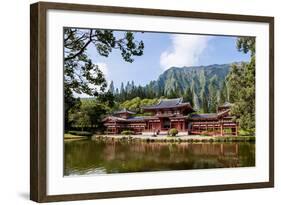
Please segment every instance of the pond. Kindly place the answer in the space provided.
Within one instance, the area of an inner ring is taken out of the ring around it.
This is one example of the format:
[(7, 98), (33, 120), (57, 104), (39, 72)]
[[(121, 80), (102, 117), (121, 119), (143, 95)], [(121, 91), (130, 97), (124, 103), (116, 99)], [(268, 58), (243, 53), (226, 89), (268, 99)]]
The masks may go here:
[(255, 144), (246, 142), (228, 143), (188, 143), (184, 142), (180, 143), (150, 142), (132, 142), (128, 141), (124, 142), (116, 141), (112, 141), (108, 142), (92, 140), (78, 140), (74, 141), (65, 141), (64, 170), (64, 176), (77, 175), (102, 174), (139, 172), (158, 171), (181, 170), (200, 169), (215, 168), (246, 167), (255, 166)]

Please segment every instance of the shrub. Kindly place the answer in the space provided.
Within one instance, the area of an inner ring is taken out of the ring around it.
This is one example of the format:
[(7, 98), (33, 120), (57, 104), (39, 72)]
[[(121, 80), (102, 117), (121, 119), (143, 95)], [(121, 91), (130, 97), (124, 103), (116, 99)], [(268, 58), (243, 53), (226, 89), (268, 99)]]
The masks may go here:
[(91, 132), (83, 131), (68, 131), (69, 134), (80, 136), (92, 136), (92, 133)]
[(125, 130), (120, 133), (123, 135), (130, 135), (134, 134), (134, 132), (130, 130)]
[(178, 134), (178, 130), (175, 128), (173, 128), (169, 130), (169, 135), (172, 136), (176, 136)]

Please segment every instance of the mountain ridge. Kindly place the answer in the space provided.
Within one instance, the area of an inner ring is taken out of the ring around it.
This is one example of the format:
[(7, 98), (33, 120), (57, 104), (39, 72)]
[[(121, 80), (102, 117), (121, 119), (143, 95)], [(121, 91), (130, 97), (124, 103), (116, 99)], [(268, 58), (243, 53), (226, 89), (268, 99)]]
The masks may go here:
[(203, 87), (208, 87), (210, 83), (216, 81), (215, 86), (218, 89), (222, 87), (223, 83), (231, 68), (232, 63), (230, 64), (215, 64), (204, 66), (174, 67), (174, 66), (166, 70), (161, 74), (159, 76), (156, 80), (151, 81), (147, 86), (152, 88), (155, 91), (161, 92), (164, 95), (169, 95), (172, 91), (178, 90), (182, 93), (188, 88), (192, 88), (196, 94), (201, 91)]

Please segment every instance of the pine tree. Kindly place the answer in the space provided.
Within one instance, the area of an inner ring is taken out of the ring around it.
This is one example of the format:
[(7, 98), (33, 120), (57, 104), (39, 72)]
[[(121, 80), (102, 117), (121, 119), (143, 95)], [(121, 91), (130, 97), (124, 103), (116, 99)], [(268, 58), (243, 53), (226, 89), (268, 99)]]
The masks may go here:
[(229, 98), (231, 102), (234, 102), (234, 106), (231, 109), (231, 113), (236, 116), (241, 128), (251, 132), (255, 134), (255, 38), (251, 37), (242, 37), (237, 39), (237, 47), (239, 51), (246, 53), (251, 52), (251, 59), (249, 63), (243, 63), (240, 65), (233, 65), (231, 71), (228, 76), (229, 92)]
[(119, 89), (117, 87), (115, 90), (115, 94), (118, 95), (119, 95)]
[(115, 91), (115, 90), (113, 81), (111, 80), (109, 87), (109, 93), (110, 91), (113, 95)]
[(124, 84), (125, 83), (121, 82), (120, 92), (122, 95), (125, 91), (124, 88)]
[(205, 91), (203, 91), (201, 92), (201, 96), (202, 110), (203, 113), (208, 113), (209, 112), (208, 99), (206, 94)]
[(131, 90), (131, 85), (129, 81), (128, 80), (125, 88), (126, 93), (129, 93)]
[(208, 103), (209, 105), (209, 112), (216, 112), (218, 104), (218, 98), (217, 94), (218, 88), (217, 81), (218, 81), (216, 76), (211, 79), (210, 80), (209, 87), (208, 85), (209, 95), (209, 99), (208, 97), (209, 101)]
[(235, 103), (239, 98), (239, 94), (242, 88), (243, 84), (243, 72), (242, 67), (235, 64), (233, 64), (230, 72), (228, 76), (227, 75), (227, 80), (229, 84), (229, 100), (231, 103)]
[(120, 93), (120, 101), (124, 101), (125, 99), (125, 93), (124, 84), (125, 83), (121, 82)]
[(222, 87), (219, 92), (219, 105), (225, 104), (224, 103), (229, 101), (228, 98), (228, 94), (226, 81), (223, 81)]
[(193, 94), (190, 87), (188, 87), (185, 92), (183, 96), (183, 100), (184, 102), (188, 102), (192, 105), (190, 106), (193, 106)]

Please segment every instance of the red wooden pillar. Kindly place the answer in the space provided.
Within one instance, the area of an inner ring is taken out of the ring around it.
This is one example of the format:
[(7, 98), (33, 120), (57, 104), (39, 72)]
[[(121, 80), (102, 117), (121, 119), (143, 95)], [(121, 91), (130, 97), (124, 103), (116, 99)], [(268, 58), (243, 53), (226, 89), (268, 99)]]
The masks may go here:
[(220, 133), (222, 137), (223, 135), (223, 124), (221, 122), (220, 127), (220, 132), (222, 133)]
[(181, 121), (179, 121), (180, 130), (182, 131), (183, 129), (183, 122)]
[(236, 122), (235, 135), (238, 136), (238, 126)]

